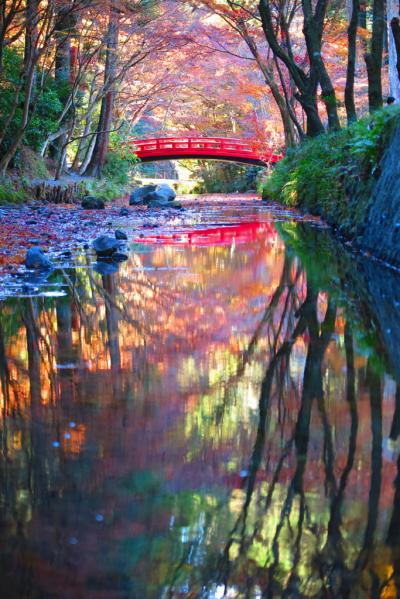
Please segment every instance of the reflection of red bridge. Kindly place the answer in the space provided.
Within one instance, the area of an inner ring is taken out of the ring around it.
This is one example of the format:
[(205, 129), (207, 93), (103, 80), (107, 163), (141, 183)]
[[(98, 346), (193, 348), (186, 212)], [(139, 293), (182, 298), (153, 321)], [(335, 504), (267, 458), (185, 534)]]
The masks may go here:
[(137, 238), (135, 242), (168, 245), (192, 245), (203, 246), (232, 245), (232, 243), (249, 243), (253, 242), (261, 236), (267, 237), (274, 241), (277, 236), (276, 230), (273, 224), (269, 222), (249, 222), (235, 225), (231, 225), (215, 227), (204, 229), (194, 229), (190, 231), (171, 234), (159, 235), (151, 235), (144, 238)]
[(133, 139), (127, 143), (131, 149), (143, 163), (160, 160), (183, 159), (209, 159), (240, 162), (264, 166), (278, 162), (283, 156), (277, 153), (267, 144), (255, 141), (230, 138), (202, 137), (178, 137), (174, 138), (156, 138), (141, 140)]

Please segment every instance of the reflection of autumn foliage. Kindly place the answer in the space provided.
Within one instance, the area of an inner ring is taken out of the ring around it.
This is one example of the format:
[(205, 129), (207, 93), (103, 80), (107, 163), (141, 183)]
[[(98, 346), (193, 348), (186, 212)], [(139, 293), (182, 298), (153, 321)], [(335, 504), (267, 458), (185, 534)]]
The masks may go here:
[[(102, 276), (85, 267), (60, 275), (68, 293), (64, 298), (29, 298), (1, 304), (0, 352), (2, 425), (1, 490), (2, 547), (0, 561), (5, 578), (18, 593), (24, 583), (37, 594), (84, 597), (117, 596), (150, 597), (213, 594), (219, 587), (240, 598), (259, 591), (280, 596), (290, 591), (304, 597), (321, 596), (334, 586), (337, 597), (345, 596), (350, 587), (368, 593), (377, 580), (390, 595), (397, 579), (396, 542), (387, 538), (395, 492), (391, 484), (395, 478), (393, 416), (396, 383), (386, 374), (374, 368), (372, 355), (359, 346), (349, 310), (325, 287), (318, 289), (296, 258), (286, 251), (278, 236), (260, 236), (255, 243), (225, 246), (139, 246), (116, 275)], [(18, 563), (22, 572), (31, 572), (28, 584), (6, 576)]]

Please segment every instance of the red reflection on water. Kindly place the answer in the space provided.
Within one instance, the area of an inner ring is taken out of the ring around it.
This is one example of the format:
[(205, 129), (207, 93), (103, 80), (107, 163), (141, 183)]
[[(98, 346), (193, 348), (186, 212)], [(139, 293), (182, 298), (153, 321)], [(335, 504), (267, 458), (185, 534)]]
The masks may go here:
[(178, 233), (164, 234), (157, 234), (135, 239), (135, 242), (168, 245), (200, 245), (204, 246), (225, 245), (231, 245), (233, 242), (238, 243), (250, 243), (255, 241), (262, 235), (268, 237), (272, 240), (276, 239), (277, 235), (274, 225), (270, 222), (256, 222), (246, 222), (233, 225), (205, 228), (207, 229), (195, 229)]

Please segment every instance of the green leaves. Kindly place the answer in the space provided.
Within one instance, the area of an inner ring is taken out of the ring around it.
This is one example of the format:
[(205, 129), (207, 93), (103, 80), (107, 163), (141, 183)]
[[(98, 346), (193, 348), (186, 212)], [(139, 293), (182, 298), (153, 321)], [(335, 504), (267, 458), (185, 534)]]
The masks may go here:
[[(48, 77), (42, 90), (38, 91), (37, 105), (35, 114), (29, 124), (24, 137), (24, 143), (34, 150), (38, 150), (42, 145), (48, 134), (56, 130), (58, 126), (58, 119), (63, 107), (60, 97), (59, 91), (55, 82), (52, 78)], [(8, 117), (12, 112), (18, 88), (21, 84), (21, 77), (23, 62), (23, 57), (15, 49), (5, 48), (4, 53), (4, 70), (0, 84), (0, 129), (4, 129)], [(18, 96), (18, 104), (13, 118), (0, 149), (0, 154), (10, 146), (21, 123), (22, 117), (22, 109), (24, 98), (23, 90), (20, 90)], [(39, 79), (41, 75), (39, 70), (35, 78)]]

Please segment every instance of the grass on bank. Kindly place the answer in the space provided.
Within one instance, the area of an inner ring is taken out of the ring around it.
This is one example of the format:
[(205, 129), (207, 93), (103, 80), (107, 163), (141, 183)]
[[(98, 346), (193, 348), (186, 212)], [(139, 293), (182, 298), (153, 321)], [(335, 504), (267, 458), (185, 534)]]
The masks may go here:
[(374, 183), (380, 172), (379, 164), (386, 146), (400, 120), (400, 107), (390, 106), (337, 132), (324, 134), (314, 139), (308, 140), (298, 147), (288, 151), (286, 157), (276, 165), (272, 173), (262, 186), (262, 198), (275, 200), (291, 207), (299, 207), (311, 213), (323, 216), (328, 222), (339, 227), (341, 233), (352, 238), (360, 233), (366, 221)]

